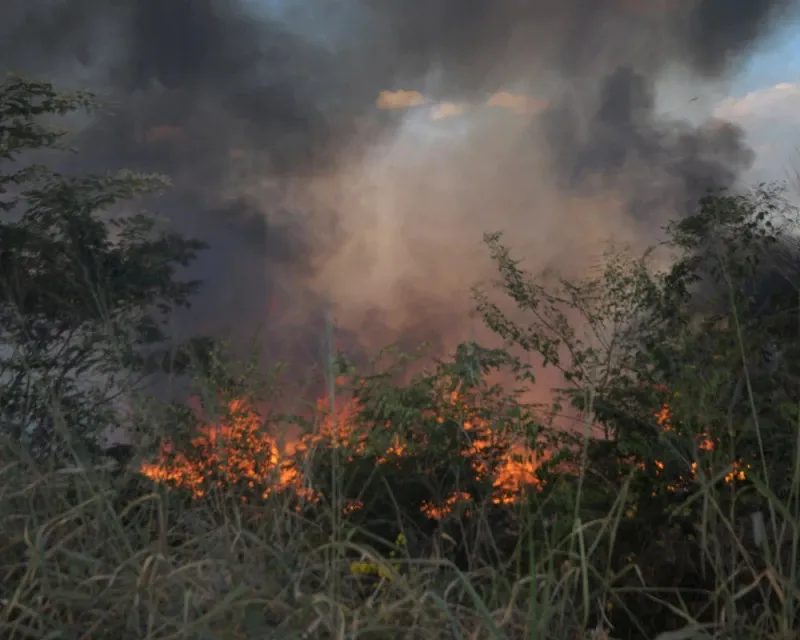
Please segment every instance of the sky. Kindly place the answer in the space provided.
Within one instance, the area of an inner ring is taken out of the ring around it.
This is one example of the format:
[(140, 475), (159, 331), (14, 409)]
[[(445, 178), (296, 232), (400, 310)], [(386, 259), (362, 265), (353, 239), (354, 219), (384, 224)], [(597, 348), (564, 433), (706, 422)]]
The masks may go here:
[[(248, 340), (268, 317), (276, 349), (299, 343), (317, 346), (325, 313), (333, 306), (339, 327), (371, 353), (402, 335), (412, 347), (424, 340), (455, 342), (471, 332), (469, 286), (496, 274), (480, 242), (484, 231), (502, 230), (532, 258), (531, 268), (593, 269), (601, 241), (650, 243), (671, 216), (688, 214), (705, 188), (752, 182), (751, 147), (758, 153), (755, 178), (781, 179), (800, 141), (800, 28), (790, 24), (770, 37), (774, 6), (798, 12), (798, 0), (693, 0), (681, 3), (629, 0), (530, 0), (498, 3), (491, 0), (347, 1), (320, 15), (318, 0), (139, 0), (128, 7), (104, 0), (30, 0), (0, 3), (0, 61), (14, 61), (20, 71), (99, 91), (116, 108), (80, 124), (81, 171), (121, 166), (169, 174), (175, 186), (157, 205), (179, 231), (212, 244), (191, 275), (205, 281), (204, 294), (184, 321), (187, 331), (218, 335), (230, 329)], [(710, 112), (738, 123), (748, 136), (745, 144), (738, 128), (706, 121)], [(751, 56), (733, 81), (728, 62)], [(174, 21), (181, 22), (181, 38), (175, 38)]]
[(795, 83), (800, 82), (800, 24), (789, 24), (771, 41), (764, 46), (760, 52), (751, 57), (745, 68), (739, 75), (732, 88), (732, 94), (741, 95), (781, 83)]
[(736, 122), (745, 128), (750, 142), (757, 152), (757, 162), (750, 178), (757, 180), (788, 180), (795, 194), (800, 196), (800, 112), (800, 23), (788, 24), (747, 61), (746, 65), (732, 84), (729, 97), (721, 102), (717, 109), (717, 114)]

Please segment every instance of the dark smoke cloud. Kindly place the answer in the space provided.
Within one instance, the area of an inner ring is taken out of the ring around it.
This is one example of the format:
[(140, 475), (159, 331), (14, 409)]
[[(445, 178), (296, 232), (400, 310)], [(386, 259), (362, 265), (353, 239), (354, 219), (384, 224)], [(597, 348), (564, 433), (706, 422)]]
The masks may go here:
[[(557, 175), (564, 190), (583, 192), (617, 187), (626, 195), (626, 208), (638, 219), (657, 224), (664, 219), (665, 213), (689, 211), (706, 191), (731, 187), (741, 172), (752, 165), (755, 154), (746, 146), (742, 131), (730, 123), (714, 121), (693, 128), (684, 123), (660, 119), (655, 116), (656, 105), (652, 82), (629, 67), (620, 67), (603, 80), (596, 109), (588, 114), (583, 132), (580, 127), (581, 107), (572, 101), (565, 101), (544, 114), (543, 123)], [(664, 176), (677, 179), (684, 188), (677, 188), (674, 180), (658, 180)]]
[[(725, 123), (688, 124), (659, 114), (658, 92), (675, 90), (675, 78), (699, 89), (723, 83), (745, 56), (798, 8), (794, 0), (512, 0), (346, 1), (334, 4), (281, 0), (30, 0), (5, 4), (0, 11), (0, 66), (99, 91), (110, 104), (108, 114), (78, 123), (82, 170), (127, 167), (167, 173), (176, 188), (155, 205), (182, 230), (210, 241), (213, 247), (196, 269), (209, 283), (191, 318), (182, 318), (187, 330), (219, 331), (227, 327), (245, 336), (262, 323), (283, 356), (320, 339), (321, 310), (329, 300), (348, 339), (371, 347), (395, 338), (436, 338), (446, 347), (472, 329), (464, 319), (467, 288), (488, 271), (479, 246), (481, 232), (502, 227), (542, 266), (583, 268), (587, 243), (610, 236), (635, 241), (649, 238), (668, 216), (684, 214), (706, 186), (731, 186), (753, 160), (740, 131)], [(379, 114), (374, 104), (380, 90), (417, 90), (429, 99), (473, 107), (457, 117), (432, 123), (425, 108)], [(532, 119), (481, 106), (495, 91), (509, 91), (547, 101), (548, 109)]]

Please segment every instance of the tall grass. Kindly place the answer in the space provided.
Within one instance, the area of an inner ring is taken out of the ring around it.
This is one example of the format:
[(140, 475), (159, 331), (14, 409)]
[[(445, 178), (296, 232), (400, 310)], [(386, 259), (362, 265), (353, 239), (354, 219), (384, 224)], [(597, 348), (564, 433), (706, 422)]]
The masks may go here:
[[(47, 639), (218, 640), (282, 638), (435, 638), (555, 640), (658, 637), (662, 640), (698, 638), (785, 639), (800, 637), (800, 529), (800, 423), (790, 495), (779, 500), (770, 480), (770, 462), (762, 451), (762, 469), (754, 472), (748, 484), (750, 511), (739, 507), (745, 493), (721, 494), (719, 477), (698, 476), (699, 487), (680, 508), (696, 515), (692, 534), (663, 540), (664, 565), (681, 564), (681, 555), (696, 552), (711, 583), (698, 586), (658, 573), (632, 559), (622, 570), (611, 570), (621, 539), (631, 478), (623, 482), (605, 514), (587, 518), (580, 507), (594, 480), (584, 455), (573, 505), (561, 506), (554, 522), (544, 522), (544, 509), (525, 501), (508, 508), (523, 543), (513, 562), (489, 562), (485, 549), (496, 545), (497, 525), (486, 505), (472, 505), (469, 525), (482, 541), (465, 563), (457, 563), (450, 552), (457, 542), (451, 533), (436, 529), (427, 540), (407, 543), (413, 532), (403, 530), (402, 503), (387, 485), (385, 500), (394, 507), (399, 535), (388, 541), (349, 526), (343, 510), (342, 460), (334, 458), (332, 485), (337, 488), (327, 506), (300, 512), (283, 495), (272, 495), (257, 504), (245, 503), (235, 487), (216, 487), (200, 502), (141, 477), (135, 464), (120, 469), (111, 464), (78, 465), (76, 451), (44, 464), (9, 444), (4, 445), (0, 470), (0, 637), (10, 640)], [(639, 606), (663, 611), (664, 627), (655, 629), (652, 615), (643, 620)], [(586, 440), (593, 423), (593, 389), (589, 389), (585, 421)], [(332, 358), (327, 368), (329, 403), (337, 401)], [(160, 415), (139, 416), (157, 433)], [(750, 401), (757, 430), (762, 430), (752, 392)]]

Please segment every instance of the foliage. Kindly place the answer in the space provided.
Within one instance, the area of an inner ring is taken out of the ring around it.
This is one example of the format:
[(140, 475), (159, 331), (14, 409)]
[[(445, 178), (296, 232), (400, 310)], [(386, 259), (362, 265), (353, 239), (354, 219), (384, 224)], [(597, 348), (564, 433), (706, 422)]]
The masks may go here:
[[(476, 290), (477, 305), (487, 324), (512, 347), (537, 354), (543, 366), (557, 367), (567, 385), (561, 392), (573, 407), (589, 413), (607, 438), (587, 442), (586, 489), (580, 511), (586, 518), (622, 503), (630, 517), (621, 519), (610, 569), (619, 572), (617, 557), (636, 558), (649, 569), (647, 583), (663, 583), (675, 578), (675, 557), (691, 561), (678, 578), (687, 587), (715, 590), (733, 566), (715, 564), (716, 575), (707, 571), (708, 554), (721, 552), (706, 546), (719, 517), (734, 524), (757, 508), (769, 508), (777, 547), (786, 542), (785, 527), (798, 511), (798, 455), (797, 388), (788, 355), (797, 349), (799, 308), (795, 284), (800, 258), (790, 225), (795, 212), (782, 197), (780, 189), (764, 186), (744, 195), (711, 194), (701, 200), (695, 215), (667, 226), (664, 246), (672, 258), (669, 268), (658, 270), (650, 265), (651, 251), (639, 258), (620, 253), (609, 255), (603, 273), (576, 283), (548, 276), (530, 277), (494, 233), (485, 238), (501, 276), (500, 289), (527, 318), (526, 325), (511, 321), (499, 302), (485, 289)], [(637, 619), (666, 620), (664, 609), (639, 600)], [(711, 615), (702, 599), (682, 601), (698, 616)], [(736, 546), (733, 530), (728, 541), (714, 540), (722, 547)], [(783, 516), (775, 514), (774, 499), (781, 500)], [(759, 552), (747, 547), (748, 563)], [(711, 494), (718, 511), (708, 513)], [(795, 551), (781, 561), (791, 563)]]
[[(707, 625), (756, 638), (754, 629), (791, 629), (796, 624), (797, 558), (797, 454), (788, 443), (794, 429), (788, 394), (777, 412), (764, 400), (792, 390), (783, 379), (781, 355), (795, 340), (780, 315), (791, 309), (791, 297), (781, 295), (767, 308), (748, 292), (762, 293), (763, 253), (774, 256), (785, 229), (765, 223), (776, 218), (775, 193), (764, 189), (746, 197), (718, 196), (701, 201), (697, 216), (668, 229), (672, 264), (659, 272), (644, 258), (611, 253), (600, 277), (576, 283), (547, 277), (542, 282), (525, 274), (494, 235), (486, 238), (502, 275), (502, 289), (533, 319), (528, 325), (514, 325), (485, 291), (476, 292), (486, 322), (512, 346), (539, 353), (542, 366), (557, 366), (564, 375), (563, 399), (613, 438), (558, 432), (544, 408), (524, 403), (524, 386), (535, 382), (535, 371), (509, 352), (462, 344), (453, 356), (412, 377), (405, 373), (405, 359), (364, 377), (342, 358), (328, 376), (336, 382), (304, 420), (241, 410), (246, 378), (227, 375), (224, 363), (212, 357), (205, 370), (220, 372), (212, 386), (234, 410), (220, 413), (218, 425), (231, 430), (222, 455), (215, 439), (184, 450), (207, 472), (194, 501), (210, 508), (231, 499), (253, 509), (255, 527), (279, 505), (308, 525), (290, 525), (312, 545), (345, 545), (327, 557), (347, 578), (331, 578), (329, 597), (338, 599), (350, 586), (355, 599), (386, 602), (397, 589), (449, 590), (466, 575), (469, 584), (450, 593), (456, 608), (501, 599), (511, 611), (523, 589), (539, 629), (563, 628), (567, 607), (573, 629), (613, 629), (617, 638), (653, 637), (660, 629)], [(280, 454), (269, 435), (280, 419), (306, 424), (292, 461)], [(534, 456), (517, 464), (511, 464), (521, 444)], [(738, 379), (748, 383), (746, 398), (733, 398)], [(766, 418), (784, 421), (769, 434), (760, 428)], [(773, 461), (784, 465), (781, 476), (771, 475)], [(720, 241), (730, 235), (735, 251)], [(763, 518), (757, 528), (748, 518)]]
[[(543, 366), (557, 366), (569, 387), (561, 390), (573, 405), (585, 410), (586, 391), (591, 387), (594, 418), (619, 445), (621, 455), (651, 456), (663, 453), (663, 431), (654, 416), (665, 401), (670, 404), (674, 425), (691, 437), (721, 437), (722, 424), (708, 435), (707, 428), (722, 420), (747, 419), (749, 400), (742, 395), (743, 380), (770, 386), (769, 396), (780, 386), (780, 368), (787, 360), (776, 356), (769, 372), (763, 366), (763, 357), (792, 351), (798, 338), (787, 331), (786, 316), (797, 310), (796, 296), (782, 296), (769, 311), (752, 307), (767, 257), (784, 245), (789, 232), (775, 220), (787, 207), (775, 189), (763, 188), (747, 196), (714, 195), (703, 199), (696, 215), (670, 226), (665, 244), (676, 258), (665, 272), (649, 267), (650, 251), (640, 259), (621, 254), (610, 255), (602, 275), (575, 283), (557, 279), (554, 288), (526, 276), (495, 233), (486, 238), (501, 275), (502, 289), (519, 309), (529, 312), (530, 323), (524, 327), (512, 322), (485, 290), (476, 290), (478, 307), (488, 325), (510, 345), (539, 354)], [(689, 412), (703, 406), (702, 423)], [(705, 309), (698, 307), (700, 293)], [(715, 416), (709, 404), (719, 409)]]
[(168, 339), (164, 325), (171, 310), (188, 304), (199, 283), (177, 278), (178, 269), (188, 265), (204, 245), (162, 228), (156, 218), (144, 214), (114, 215), (114, 208), (129, 199), (165, 186), (162, 178), (123, 171), (105, 176), (65, 176), (31, 160), (64, 148), (66, 133), (50, 127), (47, 119), (98, 106), (90, 94), (59, 92), (48, 83), (9, 78), (0, 87), (0, 206), (5, 214), (0, 224), (0, 318), (2, 349), (0, 399), (4, 434), (17, 442), (24, 440), (37, 456), (50, 452), (58, 438), (89, 446), (100, 431), (114, 422), (113, 400), (122, 393), (129, 392), (166, 360)]
[[(493, 509), (511, 495), (517, 497), (537, 488), (534, 473), (524, 473), (526, 461), (542, 453), (544, 442), (539, 440), (540, 416), (537, 408), (520, 401), (519, 394), (487, 381), (486, 376), (511, 362), (502, 352), (483, 349), (474, 344), (464, 344), (450, 360), (439, 360), (431, 370), (407, 378), (400, 367), (390, 367), (377, 375), (342, 378), (338, 395), (354, 409), (347, 414), (346, 432), (352, 435), (334, 458), (333, 440), (324, 438), (321, 449), (313, 458), (312, 473), (323, 495), (333, 496), (332, 481), (341, 486), (336, 497), (344, 504), (358, 504), (348, 519), (352, 526), (389, 540), (399, 528), (412, 540), (429, 537), (433, 530), (461, 526), (460, 546), (473, 544), (463, 527), (470, 514), (483, 507)], [(535, 444), (515, 448), (514, 443)]]
[[(61, 638), (451, 638), (612, 640), (634, 638), (794, 639), (800, 626), (800, 464), (796, 359), (798, 309), (792, 230), (781, 216), (792, 213), (777, 190), (764, 187), (745, 195), (711, 194), (700, 202), (696, 214), (666, 228), (669, 267), (655, 268), (655, 253), (608, 252), (603, 271), (576, 283), (549, 273), (532, 276), (493, 233), (486, 240), (500, 277), (497, 288), (475, 290), (478, 310), (507, 347), (488, 350), (470, 342), (411, 376), (407, 357), (378, 361), (368, 375), (331, 353), (323, 397), (313, 406), (286, 413), (278, 369), (262, 375), (258, 357), (237, 364), (222, 344), (197, 343), (169, 360), (192, 374), (196, 403), (162, 403), (139, 395), (131, 420), (142, 434), (112, 467), (96, 459), (77, 466), (70, 450), (54, 448), (46, 462), (9, 443), (0, 441), (0, 569), (0, 636), (12, 639)], [(200, 246), (164, 232), (147, 217), (103, 217), (106, 208), (153, 185), (148, 177), (66, 178), (34, 164), (17, 170), (22, 150), (55, 148), (64, 140), (37, 118), (95, 105), (90, 96), (57, 94), (49, 85), (11, 80), (0, 94), (0, 146), (9, 167), (1, 176), (6, 216), (0, 227), (4, 338), (18, 349), (3, 354), (6, 421), (37, 418), (42, 427), (24, 447), (40, 453), (47, 433), (58, 427), (51, 408), (64, 404), (60, 418), (75, 433), (88, 434), (109, 422), (110, 394), (91, 373), (122, 387), (164, 364), (162, 317), (189, 297), (195, 285), (177, 280), (177, 267), (188, 262)], [(544, 366), (559, 369), (565, 381), (551, 407), (529, 404), (526, 394)], [(583, 432), (562, 432), (553, 423), (562, 406), (579, 416)], [(524, 364), (518, 352), (539, 355), (535, 366)], [(295, 429), (291, 447), (276, 431)]]

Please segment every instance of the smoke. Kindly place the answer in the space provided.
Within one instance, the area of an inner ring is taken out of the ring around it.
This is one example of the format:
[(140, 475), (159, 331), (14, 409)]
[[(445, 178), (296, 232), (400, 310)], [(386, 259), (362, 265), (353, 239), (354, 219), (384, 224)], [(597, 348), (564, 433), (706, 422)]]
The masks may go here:
[(321, 341), (322, 309), (331, 304), (344, 341), (367, 350), (394, 341), (434, 340), (446, 349), (475, 330), (468, 317), (470, 286), (492, 274), (480, 242), (483, 231), (501, 230), (534, 268), (552, 267), (577, 275), (587, 269), (604, 241), (649, 242), (669, 217), (686, 214), (706, 188), (732, 186), (754, 160), (739, 128), (706, 117), (700, 99), (694, 123), (665, 113), (663, 103), (721, 91), (739, 63), (798, 7), (794, 0), (515, 0), (343, 1), (338, 3), (274, 0), (140, 0), (130, 3), (95, 0), (26, 0), (0, 9), (0, 58), (16, 71), (43, 75), (61, 85), (92, 88), (111, 105), (107, 113), (80, 124), (81, 169), (133, 168), (164, 172), (176, 187), (155, 205), (183, 231), (210, 241), (212, 247), (193, 273), (208, 282), (191, 316), (180, 318), (182, 331), (249, 335), (261, 324), (276, 356), (291, 357)]

